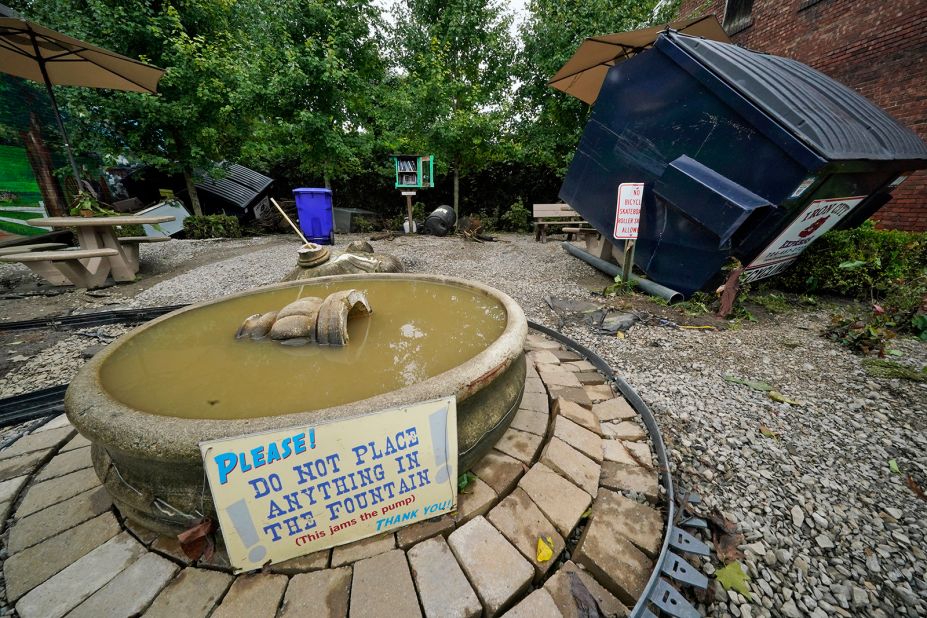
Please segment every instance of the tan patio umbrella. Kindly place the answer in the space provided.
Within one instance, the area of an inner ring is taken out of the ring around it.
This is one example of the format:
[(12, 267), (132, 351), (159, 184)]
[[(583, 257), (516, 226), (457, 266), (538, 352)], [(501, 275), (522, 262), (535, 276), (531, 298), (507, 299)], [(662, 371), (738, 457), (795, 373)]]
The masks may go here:
[(73, 38), (24, 19), (4, 5), (0, 5), (0, 72), (42, 83), (46, 86), (58, 126), (63, 138), (70, 163), (79, 191), (81, 186), (79, 172), (60, 116), (52, 85), (80, 86), (149, 93), (153, 94), (164, 71), (160, 69)]
[(547, 84), (592, 105), (596, 100), (609, 68), (652, 46), (660, 32), (669, 28), (690, 35), (727, 43), (731, 40), (713, 15), (676, 21), (666, 24), (632, 31), (593, 37), (585, 39), (571, 58)]

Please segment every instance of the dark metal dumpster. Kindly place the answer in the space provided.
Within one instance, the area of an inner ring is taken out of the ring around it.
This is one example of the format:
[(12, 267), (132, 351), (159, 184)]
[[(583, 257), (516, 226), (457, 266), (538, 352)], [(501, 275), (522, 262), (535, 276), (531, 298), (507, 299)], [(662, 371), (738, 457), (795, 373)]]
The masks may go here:
[(796, 61), (668, 31), (659, 36), (653, 47), (609, 70), (559, 195), (607, 238), (612, 238), (619, 183), (645, 182), (635, 264), (655, 281), (688, 295), (700, 289), (714, 289), (722, 280), (721, 269), (733, 255), (746, 267), (744, 278), (752, 282), (784, 271), (810, 243), (829, 229), (857, 226), (891, 199), (891, 190), (911, 171), (927, 167), (927, 144), (861, 95)]

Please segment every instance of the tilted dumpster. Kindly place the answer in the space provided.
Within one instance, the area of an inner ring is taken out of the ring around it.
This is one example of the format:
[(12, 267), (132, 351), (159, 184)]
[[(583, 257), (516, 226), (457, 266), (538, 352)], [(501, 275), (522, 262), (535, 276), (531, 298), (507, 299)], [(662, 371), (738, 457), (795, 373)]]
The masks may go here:
[(612, 238), (619, 183), (645, 182), (635, 264), (656, 282), (688, 295), (700, 289), (714, 289), (723, 279), (721, 270), (733, 255), (745, 266), (745, 280), (752, 281), (772, 276), (787, 268), (808, 245), (829, 229), (858, 226), (891, 199), (891, 191), (911, 171), (927, 167), (927, 144), (861, 95), (797, 61), (755, 52), (732, 45), (667, 31), (658, 37), (653, 47), (609, 69), (559, 195), (607, 238)]

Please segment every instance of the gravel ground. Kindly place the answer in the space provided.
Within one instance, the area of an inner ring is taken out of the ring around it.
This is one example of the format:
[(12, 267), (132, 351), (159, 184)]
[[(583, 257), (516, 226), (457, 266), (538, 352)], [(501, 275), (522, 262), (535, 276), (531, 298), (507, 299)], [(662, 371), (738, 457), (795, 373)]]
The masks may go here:
[[(927, 384), (866, 377), (858, 357), (819, 336), (829, 319), (827, 312), (798, 310), (720, 331), (706, 331), (635, 325), (624, 340), (595, 334), (585, 325), (564, 328), (566, 333), (598, 352), (629, 381), (652, 408), (671, 449), (677, 485), (700, 492), (703, 512), (718, 511), (734, 522), (745, 536), (742, 561), (750, 575), (750, 598), (717, 587), (708, 594), (705, 614), (721, 616), (927, 616), (927, 555), (927, 502), (916, 497), (903, 481), (910, 472), (923, 486), (927, 477)], [(521, 304), (530, 319), (556, 326), (557, 320), (542, 299), (547, 295), (589, 300), (608, 281), (588, 266), (566, 255), (557, 243), (538, 244), (528, 237), (504, 237), (507, 242), (478, 244), (455, 239), (415, 237), (373, 243), (376, 250), (396, 254), (410, 272), (428, 272), (477, 279), (507, 292)], [(141, 306), (204, 300), (280, 280), (295, 263), (296, 242), (282, 237), (257, 243), (247, 254), (199, 266), (142, 290), (129, 302)], [(0, 393), (6, 395), (66, 381), (81, 364), (80, 353), (94, 338), (72, 333), (0, 376)], [(183, 263), (194, 252), (211, 250), (204, 242), (157, 244), (158, 258), (166, 265)], [(909, 338), (891, 344), (903, 353), (902, 361), (919, 368), (927, 362), (927, 345)], [(766, 393), (724, 380), (725, 375), (767, 382), (801, 406), (774, 402)], [(110, 327), (92, 332), (106, 336), (117, 334), (119, 327)], [(709, 574), (721, 565), (708, 560), (701, 567)], [(893, 458), (901, 473), (889, 469)]]
[[(232, 248), (255, 246), (271, 243), (278, 243), (280, 237), (256, 237), (231, 240), (204, 240), (198, 241), (176, 240), (166, 243), (157, 243), (145, 244), (140, 247), (141, 253), (142, 272), (147, 276), (166, 273), (183, 265), (198, 257), (214, 252), (217, 247)], [(25, 283), (40, 282), (40, 278), (23, 265), (1, 262), (0, 267), (0, 288), (14, 288)]]

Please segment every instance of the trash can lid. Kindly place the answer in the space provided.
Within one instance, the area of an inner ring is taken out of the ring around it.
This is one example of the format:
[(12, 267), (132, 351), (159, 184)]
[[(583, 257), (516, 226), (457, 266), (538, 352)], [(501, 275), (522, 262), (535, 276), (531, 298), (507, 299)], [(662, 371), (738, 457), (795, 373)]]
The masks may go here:
[(690, 55), (824, 158), (835, 160), (927, 160), (927, 145), (914, 133), (860, 94), (800, 62), (782, 57), (751, 51), (735, 45), (669, 32), (663, 35)]
[(294, 194), (301, 193), (332, 193), (331, 189), (323, 188), (297, 188), (292, 190)]

